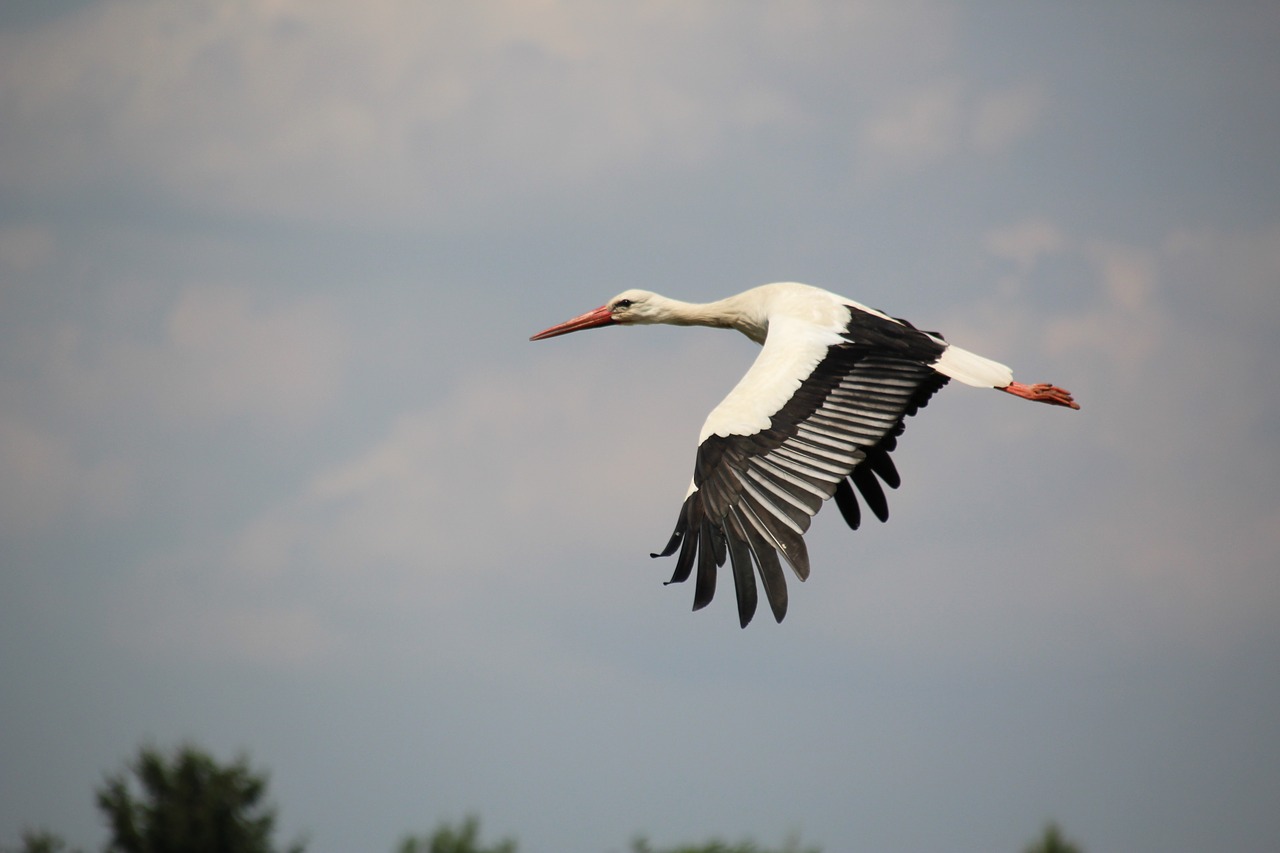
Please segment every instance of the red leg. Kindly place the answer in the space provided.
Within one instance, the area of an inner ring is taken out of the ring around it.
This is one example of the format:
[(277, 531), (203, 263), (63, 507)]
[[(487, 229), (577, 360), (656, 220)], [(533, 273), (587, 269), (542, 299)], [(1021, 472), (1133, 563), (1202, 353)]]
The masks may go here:
[(1074, 400), (1070, 392), (1066, 390), (1050, 384), (1025, 385), (1017, 382), (1012, 382), (1007, 386), (997, 389), (1025, 399), (1048, 404), (1063, 406), (1078, 410), (1080, 406)]

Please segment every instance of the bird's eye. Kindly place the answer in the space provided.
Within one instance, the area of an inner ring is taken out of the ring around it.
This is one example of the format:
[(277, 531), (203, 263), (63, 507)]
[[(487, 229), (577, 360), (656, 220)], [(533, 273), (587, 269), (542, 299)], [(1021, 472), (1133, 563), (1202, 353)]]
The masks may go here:
[(631, 307), (633, 303), (631, 299), (621, 299), (614, 303), (614, 310), (625, 310)]

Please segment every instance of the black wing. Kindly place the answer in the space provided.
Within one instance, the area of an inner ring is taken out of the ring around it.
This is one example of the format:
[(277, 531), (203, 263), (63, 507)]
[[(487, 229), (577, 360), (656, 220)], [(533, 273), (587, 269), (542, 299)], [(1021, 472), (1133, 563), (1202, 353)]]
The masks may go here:
[(886, 356), (881, 348), (853, 342), (834, 345), (798, 390), (770, 420), (770, 427), (750, 435), (710, 436), (698, 446), (693, 490), (684, 500), (672, 539), (657, 557), (680, 553), (670, 583), (686, 581), (697, 566), (694, 609), (705, 607), (714, 596), (717, 571), (728, 560), (732, 568), (741, 626), (747, 626), (757, 605), (756, 571), (777, 622), (786, 614), (787, 592), (781, 562), (787, 562), (802, 581), (809, 576), (809, 560), (802, 536), (825, 499), (834, 496), (847, 523), (856, 530), (862, 519), (855, 488), (877, 519), (887, 520), (888, 508), (881, 482), (897, 489), (900, 480), (890, 455), (909, 415), (915, 414), (949, 380), (930, 366), (945, 345), (929, 341), (933, 352)]

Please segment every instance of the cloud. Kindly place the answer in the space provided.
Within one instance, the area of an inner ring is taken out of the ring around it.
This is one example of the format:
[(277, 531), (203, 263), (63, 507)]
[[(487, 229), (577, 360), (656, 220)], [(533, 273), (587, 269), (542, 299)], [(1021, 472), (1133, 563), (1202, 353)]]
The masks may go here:
[[(313, 540), (323, 542), (317, 551), (351, 561), (363, 554), (377, 562), (448, 567), (475, 559), (479, 542), (486, 560), (501, 563), (528, 551), (553, 550), (570, 540), (576, 548), (611, 541), (621, 522), (653, 512), (653, 495), (682, 496), (688, 473), (674, 482), (664, 473), (692, 459), (693, 434), (670, 433), (664, 440), (642, 434), (633, 412), (664, 407), (658, 385), (636, 387), (609, 381), (605, 366), (550, 357), (512, 374), (468, 376), (465, 383), (430, 409), (398, 417), (386, 436), (359, 454), (314, 476), (293, 511), (329, 519)], [(679, 371), (679, 361), (669, 355), (649, 365), (658, 376)], [(655, 457), (674, 460), (655, 468)]]
[(983, 245), (988, 254), (998, 259), (1012, 263), (1015, 270), (1002, 276), (999, 281), (1000, 291), (1007, 298), (1013, 298), (1026, 285), (1028, 278), (1040, 262), (1059, 255), (1070, 246), (1068, 237), (1058, 225), (1043, 217), (1034, 217), (1023, 221), (989, 230), (983, 237)]
[(5, 473), (4, 482), (9, 485), (3, 492), (5, 499), (4, 517), (11, 523), (26, 526), (65, 504), (70, 482), (75, 478), (74, 472), (75, 466), (67, 449), (47, 436), (7, 418), (0, 421), (0, 465)]
[(1007, 226), (992, 229), (984, 235), (983, 242), (988, 253), (997, 258), (1012, 261), (1023, 275), (1032, 269), (1038, 260), (1060, 253), (1067, 245), (1067, 237), (1059, 226), (1046, 218), (1033, 218)]
[(230, 660), (262, 667), (308, 667), (342, 652), (341, 638), (326, 624), (312, 603), (241, 575), (229, 574), (216, 558), (217, 548), (187, 546), (176, 552), (151, 556), (110, 587), (100, 604), (109, 639), (147, 662), (221, 663)]
[(226, 285), (190, 285), (167, 295), (162, 288), (120, 283), (89, 299), (84, 312), (39, 319), (13, 329), (4, 342), (8, 367), (0, 378), (0, 510), (11, 533), (44, 533), (60, 524), (84, 524), (93, 529), (134, 518), (143, 497), (160, 485), (175, 486), (174, 459), (156, 447), (171, 447), (177, 434), (206, 448), (210, 436), (232, 424), (273, 440), (308, 428), (330, 408), (345, 386), (350, 336), (331, 303), (322, 298), (269, 299), (255, 289)]
[[(1067, 239), (1068, 250), (1089, 265), (1094, 275), (1091, 285), (1078, 289), (1084, 300), (1079, 310), (1065, 312), (1051, 324), (1042, 344), (1052, 356), (1096, 360), (1098, 370), (1129, 392), (1139, 385), (1152, 389), (1152, 373), (1163, 382), (1175, 381), (1198, 388), (1197, 396), (1218, 398), (1228, 389), (1238, 397), (1230, 404), (1222, 397), (1223, 410), (1258, 413), (1259, 395), (1249, 393), (1255, 370), (1247, 366), (1250, 352), (1276, 349), (1268, 332), (1280, 319), (1280, 254), (1275, 247), (1280, 228), (1273, 224), (1256, 229), (1227, 232), (1214, 229), (1177, 228), (1149, 247), (1098, 239)], [(1181, 396), (1166, 387), (1169, 401)]]
[(970, 144), (973, 150), (985, 154), (997, 154), (1005, 151), (1032, 132), (1037, 126), (1046, 107), (1047, 97), (1042, 87), (1033, 83), (1024, 83), (1005, 89), (986, 93), (977, 100), (970, 130)]
[[(1240, 849), (1265, 848), (1275, 773), (1255, 748), (1271, 741), (1280, 555), (1276, 442), (1280, 227), (1274, 222), (1275, 111), (1257, 84), (1277, 62), (1263, 29), (1220, 11), (1162, 14), (1148, 38), (1082, 40), (1099, 15), (993, 16), (983, 4), (850, 0), (777, 4), (526, 2), (76, 0), (60, 15), (0, 16), (0, 529), (6, 554), (3, 667), (12, 711), (5, 818), (60, 825), (85, 850), (100, 831), (84, 784), (140, 736), (194, 733), (272, 755), (292, 817), (328, 849), (359, 849), (376, 832), (421, 821), (423, 801), (456, 814), (475, 804), (543, 849), (606, 848), (641, 824), (693, 839), (720, 828), (764, 837), (793, 822), (832, 849), (946, 846), (961, 815), (989, 810), (959, 847), (1008, 847), (1023, 836), (1017, 818), (1063, 802), (1101, 849), (1212, 848), (1215, 826)], [(699, 422), (754, 355), (739, 335), (657, 329), (527, 344), (523, 336), (635, 281), (584, 296), (587, 280), (685, 277), (673, 290), (719, 296), (760, 276), (818, 278), (1013, 365), (1021, 380), (1058, 380), (1085, 408), (1071, 413), (972, 388), (948, 388), (907, 428), (890, 522), (850, 533), (828, 507), (808, 534), (815, 574), (794, 592), (788, 621), (737, 630), (727, 576), (709, 611), (691, 615), (689, 586), (662, 587), (673, 561), (647, 558), (668, 536), (689, 476)], [(683, 761), (717, 794), (634, 815), (628, 805)], [(628, 772), (633, 798), (580, 776), (541, 786), (548, 761), (591, 768), (603, 754)], [(378, 796), (359, 822), (310, 786), (336, 769)], [(932, 779), (938, 818), (901, 836), (922, 778)], [(592, 838), (557, 823), (559, 805), (588, 802)], [(778, 798), (754, 778), (782, 768)], [(990, 784), (959, 785), (980, 765)]]
[(1088, 358), (1096, 363), (1106, 363), (1108, 374), (1134, 383), (1149, 370), (1151, 360), (1171, 334), (1171, 321), (1164, 306), (1157, 296), (1158, 256), (1150, 250), (1138, 247), (1094, 242), (1082, 248), (1096, 271), (1098, 286), (1094, 304), (1088, 310), (1068, 314), (1050, 322), (1045, 334), (1045, 350), (1057, 358)]
[(994, 91), (976, 92), (974, 85), (950, 75), (910, 89), (895, 91), (862, 121), (857, 140), (857, 172), (864, 180), (917, 173), (961, 155), (992, 155), (1002, 153), (1034, 131), (1045, 108), (1046, 98), (1040, 86), (1025, 83)]
[[(981, 309), (1005, 312), (1007, 321), (989, 324), (1006, 334), (1037, 327), (1035, 348), (1060, 361), (1080, 357), (1103, 358), (1108, 370), (1132, 377), (1144, 372), (1172, 321), (1161, 295), (1162, 258), (1158, 249), (1076, 236), (1046, 217), (1034, 217), (988, 230), (983, 238), (984, 249), (990, 256), (1015, 268), (1000, 279), (1000, 306)], [(1067, 306), (1065, 310), (1045, 311), (1043, 320), (1022, 314), (1021, 302), (1051, 302)]]
[(241, 287), (196, 286), (185, 288), (166, 319), (164, 345), (153, 357), (174, 361), (178, 365), (166, 383), (172, 395), (169, 401), (180, 417), (213, 421), (246, 414), (276, 422), (308, 421), (330, 404), (342, 383), (348, 338), (334, 310), (321, 300), (304, 300), (271, 309), (257, 304), (251, 292)]
[(911, 173), (940, 162), (955, 152), (960, 144), (960, 129), (963, 118), (963, 104), (964, 86), (957, 80), (946, 79), (935, 82), (924, 88), (902, 95), (885, 105), (863, 125), (859, 139), (860, 156), (864, 173)]
[[(1039, 306), (1061, 298), (1028, 286), (940, 323), (952, 338), (1015, 364), (1053, 364), (1056, 379), (1076, 391), (1086, 408), (1080, 413), (1002, 408), (1003, 398), (978, 408), (964, 435), (991, 435), (991, 441), (909, 441), (905, 462), (948, 482), (994, 488), (990, 472), (1000, 470), (1001, 504), (1064, 514), (1065, 524), (1049, 532), (1010, 508), (998, 559), (990, 559), (989, 514), (966, 508), (938, 515), (958, 530), (895, 542), (895, 571), (827, 576), (808, 618), (856, 634), (839, 640), (914, 658), (936, 656), (940, 631), (952, 655), (974, 660), (1076, 659), (1101, 635), (1125, 654), (1141, 654), (1152, 642), (1186, 643), (1202, 651), (1230, 641), (1222, 625), (1258, 622), (1280, 593), (1263, 568), (1273, 552), (1266, 463), (1218, 470), (1204, 458), (1225, 441), (1251, 459), (1265, 457), (1265, 402), (1242, 408), (1229, 402), (1251, 381), (1244, 371), (1205, 393), (1206, 407), (1187, 410), (1185, 382), (1201, 382), (1206, 369), (1181, 343), (1194, 337), (1195, 318), (1179, 309), (1190, 271), (1228, 268), (1255, 293), (1225, 298), (1224, 329), (1245, 306), (1267, 306), (1275, 269), (1268, 228), (1254, 235), (1180, 230), (1148, 247), (1070, 234), (1047, 218), (1034, 217), (988, 233), (991, 256), (1016, 265), (1028, 282), (1064, 263), (1075, 272), (1071, 302), (1050, 312)], [(679, 348), (643, 352), (644, 371), (617, 372), (633, 358), (573, 359), (551, 349), (532, 361), (456, 374), (454, 386), (425, 406), (398, 414), (360, 449), (322, 465), (291, 491), (197, 551), (163, 558), (175, 577), (202, 577), (201, 584), (158, 586), (148, 573), (135, 580), (173, 598), (123, 620), (148, 636), (171, 630), (162, 614), (200, 610), (201, 638), (219, 656), (290, 661), (366, 653), (351, 613), (374, 614), (405, 632), (485, 633), (487, 620), (509, 618), (535, 596), (544, 615), (559, 608), (624, 613), (627, 586), (598, 571), (597, 560), (652, 565), (642, 555), (660, 545), (689, 475), (697, 424), (743, 367), (741, 352)], [(167, 336), (195, 350), (255, 313), (241, 297), (215, 290), (181, 298), (166, 317)], [(1001, 657), (991, 647), (1006, 635), (986, 628), (1001, 618), (1011, 634), (1040, 634), (1044, 646)], [(1237, 367), (1254, 345), (1228, 336), (1218, 342), (1212, 363)], [(843, 554), (849, 534), (829, 519), (814, 526), (815, 554), (836, 534)], [(282, 614), (280, 648), (243, 625), (267, 623), (276, 609)], [(904, 507), (923, 494), (923, 477), (894, 503)], [(874, 556), (875, 532), (862, 531), (855, 547)], [(1215, 564), (1222, 583), (1207, 591), (1203, 566)], [(1064, 470), (1081, 459), (1095, 460), (1099, 474)], [(908, 438), (945, 415), (930, 408)], [(1233, 519), (1205, 531), (1198, 519), (1225, 514)], [(664, 412), (662, 431), (637, 412)], [(965, 574), (938, 573), (939, 565), (969, 566)], [(1094, 626), (1086, 637), (1067, 613)], [(1009, 459), (1034, 458), (1035, 465), (1009, 465)], [(224, 317), (187, 327), (188, 318)], [(811, 598), (812, 583), (795, 594)], [(691, 375), (690, 362), (709, 368)]]
[[(464, 633), (483, 629), (475, 613), (522, 611), (526, 595), (544, 596), (547, 608), (565, 608), (588, 594), (599, 608), (625, 607), (624, 593), (596, 571), (587, 576), (577, 573), (591, 554), (626, 554), (636, 565), (648, 567), (646, 554), (665, 540), (688, 481), (696, 425), (656, 437), (635, 414), (667, 406), (672, 393), (660, 379), (638, 384), (613, 382), (605, 364), (548, 355), (525, 367), (473, 376), (426, 408), (401, 414), (363, 449), (319, 468), (288, 497), (263, 508), (247, 523), (196, 546), (153, 557), (124, 585), (147, 603), (141, 611), (130, 604), (134, 593), (122, 595), (118, 630), (123, 642), (148, 646), (186, 621), (181, 614), (200, 611), (198, 641), (219, 656), (295, 661), (310, 655), (359, 654), (364, 641), (348, 633), (349, 613), (375, 613), (413, 633), (423, 620)], [(693, 355), (681, 349), (653, 359), (654, 376), (675, 375)], [(244, 631), (245, 625), (267, 624), (277, 608), (284, 617), (280, 636)], [(185, 645), (159, 644), (178, 656), (190, 653)], [(696, 383), (675, 396), (700, 391)], [(455, 624), (464, 612), (469, 625)]]
[(312, 420), (332, 402), (343, 382), (349, 340), (336, 311), (321, 297), (273, 305), (249, 288), (232, 285), (187, 285), (159, 313), (153, 309), (166, 298), (154, 289), (121, 287), (115, 296), (135, 305), (134, 316), (161, 315), (160, 326), (133, 330), (99, 329), (80, 322), (60, 321), (46, 336), (28, 342), (26, 356), (40, 366), (35, 394), (54, 397), (63, 409), (136, 426), (156, 422), (217, 425), (242, 418), (268, 429), (291, 427)]
[(114, 455), (90, 463), (78, 458), (72, 444), (60, 436), (34, 428), (13, 417), (0, 417), (0, 515), (7, 533), (16, 535), (46, 532), (69, 513), (76, 513), (81, 520), (93, 523), (127, 517), (136, 509), (138, 497), (137, 476), (132, 464)]
[(1232, 232), (1213, 228), (1182, 228), (1171, 233), (1161, 244), (1161, 253), (1166, 259), (1179, 294), (1219, 328), (1221, 324), (1242, 322), (1252, 327), (1271, 326), (1280, 321), (1280, 224), (1273, 223), (1259, 228)]
[[(1260, 365), (1280, 358), (1280, 260), (1276, 225), (1234, 231), (1179, 227), (1145, 245), (1071, 233), (1047, 217), (1033, 217), (987, 232), (986, 250), (1003, 265), (1014, 264), (1018, 284), (937, 321), (950, 339), (1010, 363), (1021, 381), (1054, 380), (1070, 388), (1084, 407), (1078, 414), (1014, 405), (950, 390), (907, 428), (899, 465), (905, 479), (902, 494), (893, 496), (895, 545), (890, 569), (880, 567), (875, 529), (858, 533), (864, 569), (821, 580), (826, 591), (810, 616), (839, 646), (867, 648), (912, 664), (926, 660), (1002, 669), (1080, 666), (1103, 650), (1118, 661), (1145, 660), (1174, 648), (1186, 660), (1211, 660), (1269, 629), (1280, 600), (1275, 506), (1280, 460), (1272, 451), (1280, 397), (1262, 392)], [(920, 489), (913, 468), (938, 483), (943, 509), (932, 508), (928, 527), (912, 537), (909, 526), (923, 510), (910, 507)], [(960, 435), (936, 433), (933, 443), (919, 437), (945, 414), (934, 406), (961, 406)], [(815, 553), (827, 549), (827, 538), (847, 535), (819, 519), (811, 536)]]
[[(901, 37), (940, 52), (953, 18), (929, 3), (794, 3), (783, 14), (769, 6), (736, 10), (730, 23), (714, 3), (644, 4), (602, 10), (594, 4), (505, 2), (456, 6), (384, 0), (359, 5), (293, 0), (269, 4), (118, 2), (108, 0), (21, 31), (0, 32), (0, 111), (10, 118), (0, 168), (4, 187), (62, 193), (85, 189), (157, 197), (188, 208), (302, 220), (385, 223), (455, 222), (492, 207), (548, 197), (575, 198), (632, 181), (642, 164), (647, 176), (710, 167), (755, 134), (844, 121), (811, 108), (812, 82), (828, 80), (834, 66), (854, 103), (908, 61), (884, 45)], [(952, 108), (944, 95), (925, 97), (906, 117), (888, 117), (871, 136), (886, 144), (904, 139), (918, 150), (908, 158), (929, 157), (934, 110)], [(723, 38), (727, 26), (753, 35), (747, 39)]]
[[(1151, 570), (1156, 574), (1179, 565), (1189, 574), (1214, 565), (1219, 572), (1245, 571), (1245, 564), (1223, 565), (1240, 556), (1267, 551), (1256, 539), (1268, 527), (1277, 467), (1267, 450), (1280, 409), (1275, 396), (1259, 392), (1259, 365), (1280, 357), (1273, 331), (1280, 318), (1280, 270), (1274, 246), (1275, 226), (1233, 233), (1179, 229), (1150, 247), (1084, 240), (1079, 250), (1096, 272), (1090, 299), (1074, 311), (1050, 322), (1038, 346), (1056, 363), (1071, 364), (1087, 378), (1080, 398), (1095, 401), (1101, 418), (1091, 433), (1099, 453), (1119, 467), (1132, 494), (1127, 501), (1120, 493), (1102, 504), (1122, 518), (1138, 518), (1124, 533), (1131, 547), (1148, 555), (1165, 554)], [(1181, 552), (1179, 560), (1167, 560), (1168, 552)]]

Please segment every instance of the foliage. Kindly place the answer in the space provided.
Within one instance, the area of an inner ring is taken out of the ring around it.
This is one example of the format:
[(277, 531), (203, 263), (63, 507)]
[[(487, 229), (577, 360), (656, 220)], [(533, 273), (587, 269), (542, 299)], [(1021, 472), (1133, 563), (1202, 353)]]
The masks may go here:
[[(274, 853), (270, 839), (277, 815), (266, 801), (266, 776), (252, 771), (245, 756), (224, 767), (193, 745), (184, 745), (169, 756), (145, 746), (125, 771), (107, 777), (103, 786), (96, 791), (97, 805), (107, 819), (111, 836), (106, 853)], [(289, 849), (289, 853), (302, 853), (303, 846), (300, 842)]]
[(1032, 844), (1024, 848), (1024, 853), (1083, 853), (1082, 849), (1075, 843), (1067, 839), (1063, 836), (1059, 827), (1055, 822), (1050, 822), (1045, 828), (1041, 837)]
[(699, 845), (680, 845), (675, 847), (658, 849), (651, 846), (645, 837), (641, 837), (633, 840), (631, 853), (821, 853), (818, 847), (801, 847), (798, 837), (792, 836), (786, 839), (780, 848), (763, 848), (748, 840), (733, 844), (714, 839)]
[(441, 824), (428, 836), (417, 837), (411, 836), (405, 838), (397, 849), (398, 853), (516, 853), (517, 849), (516, 841), (512, 839), (505, 839), (490, 846), (481, 846), (479, 841), (480, 821), (475, 815), (468, 815), (459, 828), (455, 828), (446, 823)]
[(46, 830), (28, 830), (23, 831), (21, 838), (22, 846), (14, 848), (3, 848), (4, 853), (77, 853), (68, 848), (65, 841), (57, 835)]
[[(194, 745), (184, 745), (167, 755), (150, 746), (141, 748), (137, 758), (120, 772), (108, 776), (95, 792), (98, 807), (108, 822), (111, 837), (104, 853), (275, 853), (271, 840), (276, 818), (275, 808), (266, 800), (267, 776), (252, 769), (243, 755), (224, 767)], [(517, 853), (517, 840), (508, 838), (485, 845), (480, 842), (480, 819), (470, 814), (459, 824), (440, 823), (429, 835), (403, 837), (395, 853)], [(643, 835), (633, 840), (629, 853), (821, 853), (820, 847), (802, 846), (799, 837), (790, 836), (777, 848), (762, 847), (749, 839), (732, 844), (715, 838), (702, 843), (656, 848)], [(20, 847), (0, 846), (0, 853), (77, 853), (52, 831), (28, 829), (22, 833)], [(1081, 846), (1065, 837), (1056, 822), (1049, 822), (1040, 837), (1023, 849), (1023, 853), (1083, 853)], [(304, 845), (299, 842), (287, 848), (286, 853), (303, 853)]]

